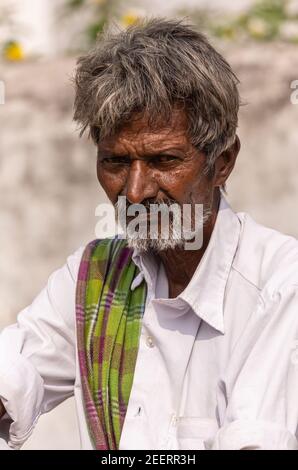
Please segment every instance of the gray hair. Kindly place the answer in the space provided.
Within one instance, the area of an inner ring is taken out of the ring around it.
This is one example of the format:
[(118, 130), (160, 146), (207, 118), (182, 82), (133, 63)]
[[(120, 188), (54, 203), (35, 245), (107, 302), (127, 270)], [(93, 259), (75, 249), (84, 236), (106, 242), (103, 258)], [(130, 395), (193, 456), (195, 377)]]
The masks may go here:
[(188, 125), (188, 133), (191, 143), (206, 155), (208, 168), (212, 169), (216, 158), (234, 142), (238, 120), (239, 96), (237, 86), (239, 82), (228, 63), (210, 44), (205, 36), (183, 21), (170, 19), (154, 18), (136, 24), (123, 31), (112, 32), (106, 31), (100, 35), (93, 49), (78, 59), (74, 80), (75, 88), (74, 119), (80, 126), (80, 136), (87, 130), (96, 144), (105, 138), (115, 134), (138, 113), (146, 113), (149, 118), (149, 126), (153, 126), (162, 119), (166, 124), (170, 120), (174, 106), (180, 106), (186, 113)]

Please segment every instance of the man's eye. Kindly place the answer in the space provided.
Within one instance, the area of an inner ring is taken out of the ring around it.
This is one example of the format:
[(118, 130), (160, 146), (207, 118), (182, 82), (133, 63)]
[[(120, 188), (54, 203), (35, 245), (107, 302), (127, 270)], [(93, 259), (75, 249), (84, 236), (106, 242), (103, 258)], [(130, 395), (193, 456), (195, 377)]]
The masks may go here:
[(125, 165), (130, 163), (130, 161), (127, 157), (123, 157), (119, 156), (120, 157), (107, 157), (103, 158), (102, 162), (105, 164), (112, 165)]
[(151, 163), (156, 164), (167, 164), (172, 163), (178, 161), (178, 158), (172, 155), (160, 155), (156, 156), (151, 159)]

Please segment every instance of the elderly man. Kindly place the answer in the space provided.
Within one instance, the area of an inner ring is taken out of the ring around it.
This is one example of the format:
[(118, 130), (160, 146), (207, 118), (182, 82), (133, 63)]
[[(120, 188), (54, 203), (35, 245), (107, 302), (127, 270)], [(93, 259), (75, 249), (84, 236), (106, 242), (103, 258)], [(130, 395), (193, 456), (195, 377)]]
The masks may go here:
[[(79, 59), (75, 77), (76, 94), (74, 119), (81, 125), (81, 133), (88, 130), (97, 148), (97, 178), (120, 216), (119, 197), (125, 198), (124, 212), (141, 204), (145, 209), (143, 227), (150, 223), (148, 210), (153, 205), (175, 209), (170, 213), (167, 237), (163, 236), (161, 211), (153, 232), (146, 237), (131, 229), (124, 236), (96, 239), (70, 256), (64, 266), (51, 275), (47, 285), (30, 306), (20, 313), (16, 324), (4, 329), (0, 338), (0, 393), (3, 418), (0, 425), (3, 447), (19, 448), (31, 433), (40, 415), (49, 411), (71, 395), (75, 395), (82, 449), (297, 449), (298, 401), (298, 245), (297, 240), (257, 224), (245, 213), (234, 213), (224, 198), (225, 184), (234, 166), (240, 145), (236, 132), (239, 103), (238, 80), (223, 57), (211, 47), (206, 38), (181, 21), (154, 19), (117, 33), (101, 36), (94, 49)], [(190, 230), (178, 234), (177, 227), (183, 225), (180, 209), (190, 205)], [(201, 232), (200, 245), (193, 247), (190, 242)], [(199, 219), (195, 215), (195, 207), (202, 207)]]

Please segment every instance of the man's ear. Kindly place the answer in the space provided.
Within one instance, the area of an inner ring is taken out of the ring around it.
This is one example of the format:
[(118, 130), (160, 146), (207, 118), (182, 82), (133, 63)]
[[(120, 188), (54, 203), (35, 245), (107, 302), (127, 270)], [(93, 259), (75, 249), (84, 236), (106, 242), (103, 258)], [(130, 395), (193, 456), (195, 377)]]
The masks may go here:
[(214, 185), (215, 187), (219, 186), (223, 186), (228, 178), (234, 167), (238, 153), (239, 153), (241, 145), (240, 142), (239, 137), (236, 135), (234, 143), (227, 149), (218, 156), (215, 162), (214, 180)]

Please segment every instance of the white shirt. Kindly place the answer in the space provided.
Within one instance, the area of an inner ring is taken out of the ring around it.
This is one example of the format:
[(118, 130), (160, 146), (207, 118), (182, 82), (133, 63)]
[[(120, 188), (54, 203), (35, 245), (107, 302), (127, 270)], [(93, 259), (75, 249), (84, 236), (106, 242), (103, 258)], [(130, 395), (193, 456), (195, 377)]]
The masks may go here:
[[(219, 212), (209, 244), (189, 284), (178, 297), (169, 299), (167, 279), (162, 264), (147, 255), (134, 252), (133, 259), (141, 270), (131, 286), (133, 290), (145, 278), (148, 290), (133, 384), (120, 442), (120, 449), (238, 449), (249, 448), (272, 449), (297, 449), (298, 421), (298, 240), (257, 224), (245, 213), (235, 214), (222, 196)], [(85, 418), (76, 345), (75, 318), (75, 296), (76, 280), (83, 249), (82, 247), (68, 258), (66, 264), (51, 275), (46, 286), (30, 305), (18, 315), (17, 323), (4, 329), (0, 336), (0, 396), (7, 410), (6, 418), (0, 421), (0, 441), (3, 448), (19, 448), (30, 435), (41, 413), (47, 412), (71, 395), (75, 395), (82, 449), (92, 449)]]

